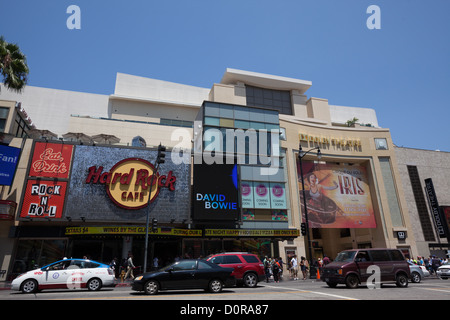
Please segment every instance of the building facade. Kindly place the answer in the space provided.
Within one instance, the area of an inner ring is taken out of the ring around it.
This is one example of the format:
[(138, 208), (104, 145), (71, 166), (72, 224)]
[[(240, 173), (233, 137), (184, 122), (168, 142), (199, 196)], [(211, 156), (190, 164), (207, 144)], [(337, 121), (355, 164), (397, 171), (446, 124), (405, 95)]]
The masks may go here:
[[(1, 221), (1, 265), (6, 277), (63, 256), (90, 256), (103, 261), (125, 258), (130, 251), (142, 265), (147, 213), (159, 223), (151, 233), (150, 259), (155, 256), (167, 261), (179, 256), (199, 257), (218, 251), (252, 251), (260, 255), (281, 256), (285, 261), (294, 254), (316, 258), (326, 255), (333, 257), (342, 249), (368, 247), (400, 248), (407, 256), (418, 253), (397, 162), (397, 155), (388, 129), (380, 128), (374, 110), (330, 105), (326, 99), (305, 96), (312, 83), (308, 81), (227, 68), (221, 81), (208, 89), (122, 74), (117, 75), (115, 91), (109, 96), (33, 87), (27, 87), (21, 95), (2, 88), (2, 99), (11, 107), (20, 101), (39, 130), (50, 130), (51, 134), (26, 128), (28, 139), (18, 135), (2, 143), (22, 150), (12, 185), (2, 187), (1, 199), (15, 203), (12, 219)], [(160, 143), (168, 148), (166, 161), (156, 170), (157, 147)], [(304, 220), (305, 202), (309, 220), (310, 242), (299, 231)], [(92, 141), (92, 137), (100, 134), (113, 135), (121, 140)], [(299, 161), (300, 145), (304, 153), (313, 149)], [(88, 136), (83, 142), (75, 133), (82, 133)], [(345, 123), (354, 118), (360, 119), (358, 124)], [(321, 159), (316, 156), (317, 147), (321, 152)]]
[[(436, 255), (443, 258), (450, 253), (449, 240), (450, 208), (450, 153), (446, 152), (399, 147), (395, 147), (395, 151), (397, 156), (399, 169), (402, 183), (404, 187), (406, 200), (410, 217), (414, 222), (412, 231), (414, 234), (419, 254), (426, 257), (432, 255)], [(428, 196), (431, 191), (431, 183), (434, 190), (435, 203), (433, 203), (433, 195)]]

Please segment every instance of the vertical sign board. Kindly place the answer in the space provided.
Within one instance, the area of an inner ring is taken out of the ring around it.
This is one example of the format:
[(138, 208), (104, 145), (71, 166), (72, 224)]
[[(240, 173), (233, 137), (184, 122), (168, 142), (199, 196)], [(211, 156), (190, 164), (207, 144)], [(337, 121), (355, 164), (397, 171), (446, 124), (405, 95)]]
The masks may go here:
[(24, 195), (20, 213), (21, 218), (53, 218), (58, 219), (62, 218), (63, 210), (68, 182), (73, 150), (73, 145), (61, 143), (36, 142), (34, 148)]
[(240, 213), (238, 188), (239, 188), (237, 168), (236, 164), (215, 164), (194, 164), (194, 180), (193, 211), (193, 219), (199, 221), (234, 221), (239, 220), (239, 213)]
[(6, 185), (11, 186), (15, 172), (18, 162), (20, 151), (20, 149), (18, 148), (0, 145), (0, 185)]
[(444, 224), (444, 219), (442, 219), (441, 213), (435, 191), (433, 183), (431, 178), (427, 178), (429, 179), (425, 179), (425, 189), (429, 202), (431, 210), (431, 213), (435, 222), (436, 229), (438, 234), (440, 238), (445, 238), (446, 236), (446, 227)]

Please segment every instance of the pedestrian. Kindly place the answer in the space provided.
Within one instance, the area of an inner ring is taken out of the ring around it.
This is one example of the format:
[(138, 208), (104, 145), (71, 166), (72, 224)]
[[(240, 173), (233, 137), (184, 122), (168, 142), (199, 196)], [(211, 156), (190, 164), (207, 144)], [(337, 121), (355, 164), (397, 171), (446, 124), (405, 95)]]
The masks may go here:
[(272, 271), (274, 279), (274, 282), (278, 283), (279, 281), (279, 276), (280, 266), (276, 258), (273, 260)]
[(291, 265), (293, 280), (298, 280), (298, 264), (297, 257), (298, 256), (294, 255), (291, 260)]
[(263, 263), (264, 265), (264, 269), (266, 278), (266, 282), (268, 283), (270, 278), (270, 274), (271, 266), (270, 260), (266, 255)]
[(284, 268), (283, 270), (284, 263), (281, 256), (280, 258), (279, 256), (278, 261), (279, 265), (280, 263), (279, 279), (282, 280), (283, 280), (283, 272)]
[(127, 279), (130, 274), (133, 280), (134, 278), (133, 270), (135, 267), (133, 263), (133, 256), (130, 252), (128, 259), (127, 260), (127, 271), (125, 276), (125, 280)]
[(439, 267), (440, 267), (441, 263), (441, 262), (439, 258), (435, 256), (432, 257), (431, 265), (432, 269), (436, 276), (437, 278), (437, 274), (436, 272)]
[(109, 265), (113, 272), (115, 280), (116, 278), (116, 270), (117, 262), (117, 258), (115, 257), (110, 263), (110, 265)]
[(300, 266), (303, 277), (303, 280), (306, 280), (307, 275), (307, 271), (309, 267), (309, 266), (308, 262), (305, 257), (302, 256), (301, 259)]
[(330, 263), (330, 260), (328, 256), (326, 255), (324, 255), (323, 262), (324, 267), (325, 266)]
[(155, 256), (153, 260), (153, 268), (154, 270), (158, 270), (159, 266), (159, 261), (158, 257)]

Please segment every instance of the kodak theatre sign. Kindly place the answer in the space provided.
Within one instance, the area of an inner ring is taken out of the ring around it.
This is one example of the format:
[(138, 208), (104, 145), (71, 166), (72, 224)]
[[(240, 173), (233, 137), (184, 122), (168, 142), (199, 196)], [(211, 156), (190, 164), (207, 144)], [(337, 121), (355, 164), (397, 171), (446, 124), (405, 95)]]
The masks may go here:
[(116, 163), (110, 170), (105, 172), (103, 166), (91, 166), (88, 170), (88, 174), (85, 183), (104, 184), (108, 195), (113, 202), (120, 207), (127, 209), (139, 209), (144, 207), (155, 200), (158, 195), (161, 188), (167, 188), (171, 191), (175, 191), (175, 186), (176, 178), (170, 170), (167, 175), (155, 174), (155, 169), (153, 165), (147, 161), (140, 158), (127, 158)]

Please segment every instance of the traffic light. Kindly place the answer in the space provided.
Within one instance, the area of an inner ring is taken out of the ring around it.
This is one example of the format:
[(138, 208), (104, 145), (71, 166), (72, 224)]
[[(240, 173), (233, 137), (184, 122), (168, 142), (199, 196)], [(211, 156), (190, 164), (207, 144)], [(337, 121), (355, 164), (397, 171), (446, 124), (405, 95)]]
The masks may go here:
[(157, 232), (158, 228), (158, 220), (155, 218), (153, 218), (152, 221), (152, 230), (153, 232)]
[(306, 223), (301, 223), (301, 235), (305, 236), (306, 234)]
[(156, 162), (159, 164), (161, 164), (165, 162), (165, 155), (166, 147), (160, 144), (158, 147), (158, 153)]

